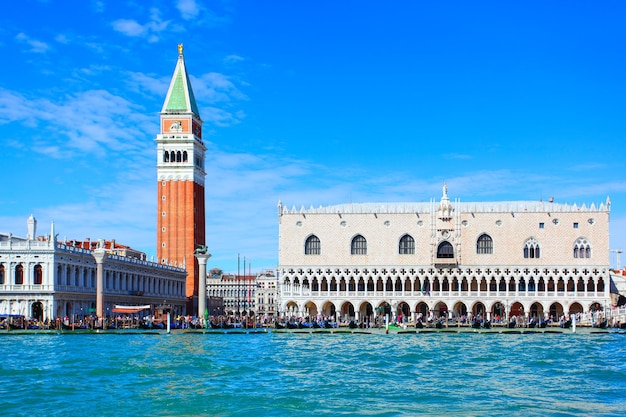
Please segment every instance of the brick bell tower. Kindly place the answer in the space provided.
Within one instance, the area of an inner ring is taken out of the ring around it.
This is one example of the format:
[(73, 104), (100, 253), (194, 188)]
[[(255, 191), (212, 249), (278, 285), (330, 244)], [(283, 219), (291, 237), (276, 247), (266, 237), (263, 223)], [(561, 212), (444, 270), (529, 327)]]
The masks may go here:
[(187, 313), (191, 315), (197, 302), (199, 265), (193, 254), (198, 245), (205, 245), (205, 156), (206, 148), (202, 140), (202, 123), (185, 65), (182, 43), (178, 47), (178, 59), (160, 116), (160, 133), (156, 136), (157, 150), (157, 176), (158, 180), (157, 207), (157, 256), (160, 263), (184, 267), (187, 271), (186, 285)]

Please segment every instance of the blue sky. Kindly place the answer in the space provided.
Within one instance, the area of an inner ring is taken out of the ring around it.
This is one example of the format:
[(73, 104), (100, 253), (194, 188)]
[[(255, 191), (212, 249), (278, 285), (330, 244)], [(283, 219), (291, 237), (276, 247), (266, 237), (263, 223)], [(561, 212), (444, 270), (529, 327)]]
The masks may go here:
[(620, 1), (484, 2), (352, 1), (73, 1), (61, 2), (26, 0), (12, 3), (11, 12), (0, 15), (0, 136), (3, 144), (0, 231), (26, 236), (26, 218), (32, 213), (38, 220), (38, 235), (45, 235), (53, 220), (61, 239), (114, 239), (154, 256), (156, 236), (156, 140), (160, 112), (177, 57), (177, 43), (184, 43), (186, 63), (204, 123), (204, 139), (207, 145), (207, 244), (212, 255), (209, 266), (236, 273), (238, 253), (249, 261), (254, 271), (275, 267), (277, 260), (277, 202), (299, 207), (358, 202), (428, 201), (440, 197), (442, 182), (447, 182), (450, 197), (468, 201), (538, 200), (554, 197), (555, 202), (598, 205), (611, 196), (611, 249), (626, 249), (626, 190), (624, 146), (626, 135), (626, 3)]

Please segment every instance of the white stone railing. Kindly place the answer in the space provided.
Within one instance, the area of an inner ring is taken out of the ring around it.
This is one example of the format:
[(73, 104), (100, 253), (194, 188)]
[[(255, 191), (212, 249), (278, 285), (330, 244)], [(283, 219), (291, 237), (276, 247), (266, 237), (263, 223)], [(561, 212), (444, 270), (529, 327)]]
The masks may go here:
[(0, 291), (16, 293), (21, 292), (45, 292), (54, 290), (54, 285), (46, 285), (24, 284), (5, 284), (0, 286)]

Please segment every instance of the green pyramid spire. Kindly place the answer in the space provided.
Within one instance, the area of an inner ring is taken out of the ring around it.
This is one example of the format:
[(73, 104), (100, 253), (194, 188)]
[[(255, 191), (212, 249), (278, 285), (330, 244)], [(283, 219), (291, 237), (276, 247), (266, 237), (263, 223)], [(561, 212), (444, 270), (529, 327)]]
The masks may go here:
[(178, 113), (185, 112), (191, 112), (199, 117), (199, 112), (185, 65), (182, 44), (179, 47), (179, 56), (175, 70), (168, 91), (162, 111), (163, 113), (172, 112)]

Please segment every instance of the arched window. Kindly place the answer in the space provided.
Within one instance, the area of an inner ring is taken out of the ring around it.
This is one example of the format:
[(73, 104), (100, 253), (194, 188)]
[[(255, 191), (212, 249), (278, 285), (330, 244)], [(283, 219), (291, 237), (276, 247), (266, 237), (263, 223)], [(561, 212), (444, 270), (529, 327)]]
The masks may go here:
[(401, 237), (401, 238), (399, 242), (399, 254), (415, 254), (415, 242), (413, 237), (407, 234), (406, 234)]
[(5, 284), (5, 269), (4, 265), (0, 265), (0, 285), (1, 285)]
[(445, 241), (441, 243), (440, 244), (437, 249), (437, 258), (454, 258), (454, 250), (452, 244), (449, 242)]
[(476, 252), (478, 254), (493, 254), (493, 242), (492, 238), (488, 235), (487, 234), (483, 234), (477, 239)]
[(182, 155), (180, 151), (177, 151), (176, 156), (176, 162), (181, 162), (182, 160)]
[(171, 150), (173, 151), (170, 151), (170, 160), (171, 162), (175, 162), (176, 161), (175, 156), (175, 151)]
[(540, 247), (537, 241), (533, 238), (527, 240), (524, 246), (524, 258), (540, 258)]
[(34, 284), (37, 285), (41, 285), (43, 279), (42, 266), (38, 264), (34, 268)]
[(319, 255), (321, 252), (321, 244), (320, 240), (317, 236), (313, 235), (311, 235), (306, 239), (305, 244), (305, 254), (308, 255)]
[(579, 238), (574, 242), (573, 254), (574, 258), (591, 258), (591, 251), (590, 244), (586, 238)]
[(363, 255), (367, 254), (367, 242), (365, 238), (361, 235), (357, 235), (352, 239), (351, 246), (351, 254), (356, 255)]
[(163, 162), (169, 162), (169, 152), (165, 151), (163, 154)]
[(188, 155), (187, 151), (183, 151), (183, 158), (182, 156), (183, 162), (187, 162), (188, 160)]
[(24, 277), (23, 272), (24, 270), (22, 265), (20, 264), (18, 264), (15, 268), (15, 284), (18, 285), (22, 285), (24, 282)]

